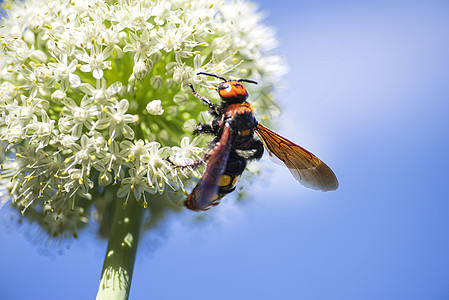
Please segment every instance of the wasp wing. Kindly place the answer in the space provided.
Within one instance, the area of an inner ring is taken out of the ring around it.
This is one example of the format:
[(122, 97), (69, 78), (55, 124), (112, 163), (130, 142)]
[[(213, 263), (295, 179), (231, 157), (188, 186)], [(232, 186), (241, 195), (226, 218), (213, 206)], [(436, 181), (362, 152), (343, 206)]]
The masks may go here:
[(256, 128), (256, 132), (263, 142), (265, 146), (269, 151), (270, 155), (274, 155), (280, 159), (289, 169), (293, 175), (300, 183), (306, 187), (323, 191), (336, 190), (339, 186), (337, 178), (331, 169), (323, 162), (310, 152), (294, 143), (281, 136), (259, 123)]
[(199, 211), (207, 210), (208, 209), (215, 204), (213, 198), (218, 192), (218, 183), (221, 176), (225, 170), (229, 157), (231, 146), (231, 128), (227, 125), (225, 125), (219, 141), (215, 145), (215, 146), (208, 151), (207, 167), (205, 172), (195, 188), (194, 188), (183, 205), (192, 210)]

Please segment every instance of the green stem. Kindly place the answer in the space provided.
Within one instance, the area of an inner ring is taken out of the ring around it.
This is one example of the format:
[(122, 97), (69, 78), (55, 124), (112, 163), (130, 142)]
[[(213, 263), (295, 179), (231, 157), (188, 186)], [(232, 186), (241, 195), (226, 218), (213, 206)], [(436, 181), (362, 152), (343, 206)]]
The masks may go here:
[(96, 300), (101, 300), (105, 299), (122, 300), (128, 299), (136, 254), (142, 222), (144, 214), (144, 208), (140, 206), (133, 196), (130, 196), (127, 207), (122, 209), (122, 202), (118, 199), (114, 199), (115, 210), (110, 232), (109, 240)]

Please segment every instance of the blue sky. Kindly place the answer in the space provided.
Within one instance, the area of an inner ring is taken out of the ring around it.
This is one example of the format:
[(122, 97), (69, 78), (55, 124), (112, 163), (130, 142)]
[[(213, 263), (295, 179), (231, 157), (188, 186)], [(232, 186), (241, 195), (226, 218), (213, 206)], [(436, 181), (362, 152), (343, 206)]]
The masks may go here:
[[(292, 178), (288, 170), (265, 159), (266, 175), (252, 185), (253, 199), (239, 206), (222, 203), (201, 227), (191, 221), (191, 214), (170, 222), (157, 236), (145, 237), (138, 254), (130, 299), (388, 299), (449, 299), (449, 197), (447, 193), (449, 130), (449, 1), (279, 1), (259, 0), (260, 8), (269, 13), (265, 22), (277, 28), (280, 41), (279, 51), (290, 64), (290, 74), (285, 78), (286, 88), (277, 95), (285, 110), (277, 131), (310, 150), (332, 167), (341, 182), (337, 192), (322, 193), (305, 189)], [(87, 233), (61, 256), (52, 259), (39, 254), (22, 232), (2, 225), (0, 255), (0, 299), (28, 299), (37, 295), (47, 299), (92, 299), (96, 293), (106, 244), (92, 244)]]

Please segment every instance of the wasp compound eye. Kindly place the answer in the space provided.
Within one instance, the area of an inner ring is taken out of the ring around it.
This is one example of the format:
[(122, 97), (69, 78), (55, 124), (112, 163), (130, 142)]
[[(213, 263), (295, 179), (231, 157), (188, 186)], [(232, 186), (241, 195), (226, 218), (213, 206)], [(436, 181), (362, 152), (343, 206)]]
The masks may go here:
[(228, 93), (230, 93), (232, 89), (232, 86), (228, 83), (224, 83), (223, 85), (222, 83), (222, 88), (220, 88), (224, 90)]

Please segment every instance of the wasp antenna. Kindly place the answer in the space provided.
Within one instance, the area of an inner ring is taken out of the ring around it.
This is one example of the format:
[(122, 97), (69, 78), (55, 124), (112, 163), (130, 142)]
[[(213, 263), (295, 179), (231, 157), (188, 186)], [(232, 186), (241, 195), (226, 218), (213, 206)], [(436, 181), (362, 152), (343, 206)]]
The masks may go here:
[(239, 79), (236, 81), (241, 82), (246, 82), (255, 84), (259, 84), (257, 82), (252, 80), (246, 79)]
[(196, 74), (199, 75), (205, 75), (210, 76), (223, 80), (225, 82), (229, 81), (226, 78), (222, 77), (219, 76), (214, 74), (204, 72), (200, 72)]

